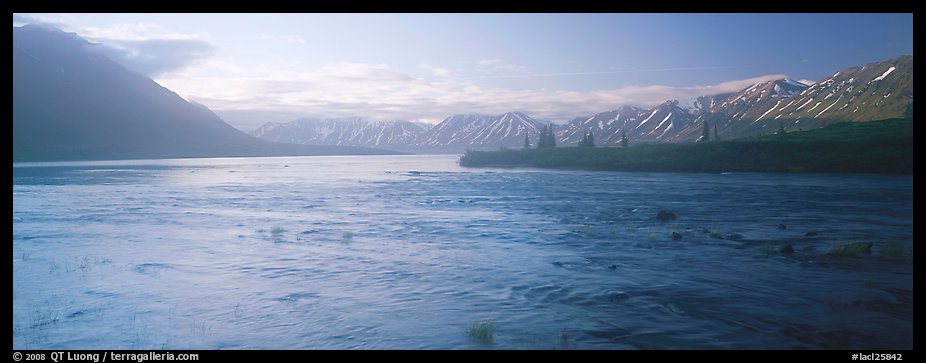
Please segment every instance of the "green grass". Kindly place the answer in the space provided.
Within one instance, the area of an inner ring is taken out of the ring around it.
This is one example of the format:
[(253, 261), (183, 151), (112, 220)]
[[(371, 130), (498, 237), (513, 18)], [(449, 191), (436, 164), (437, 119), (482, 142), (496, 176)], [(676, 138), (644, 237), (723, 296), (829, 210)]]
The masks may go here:
[(883, 244), (878, 248), (877, 253), (877, 258), (884, 260), (905, 260), (910, 259), (911, 255), (907, 253), (902, 243), (898, 242), (888, 242)]
[(838, 257), (855, 257), (862, 254), (870, 253), (869, 248), (869, 242), (854, 242), (850, 243), (836, 245), (834, 244), (830, 252), (830, 255)]
[(582, 224), (580, 225), (574, 225), (571, 229), (572, 232), (585, 235), (591, 235), (593, 231), (592, 226), (586, 224)]
[(546, 149), (483, 151), (468, 150), (460, 159), (460, 166), (522, 166), (546, 168), (573, 168), (597, 170), (636, 171), (708, 172), (738, 171), (743, 172), (784, 172), (913, 173), (912, 154), (912, 118), (870, 122), (837, 123), (824, 128), (801, 132), (790, 132), (784, 137), (772, 136), (699, 143), (639, 144), (628, 148), (610, 147), (585, 148), (569, 147)]
[(471, 325), (469, 327), (467, 331), (468, 335), (473, 339), (477, 341), (487, 343), (492, 341), (496, 328), (496, 323), (493, 321), (478, 321), (480, 322), (475, 322)]

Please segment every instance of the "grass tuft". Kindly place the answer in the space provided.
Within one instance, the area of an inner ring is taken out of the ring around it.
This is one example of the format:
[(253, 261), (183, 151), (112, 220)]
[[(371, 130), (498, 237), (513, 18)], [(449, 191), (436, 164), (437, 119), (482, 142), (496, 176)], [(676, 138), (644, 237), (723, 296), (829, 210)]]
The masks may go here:
[(830, 255), (838, 257), (855, 257), (861, 254), (870, 254), (871, 250), (872, 242), (853, 242), (849, 243), (840, 245), (834, 245), (830, 251)]
[(496, 323), (493, 321), (480, 321), (472, 324), (468, 329), (468, 335), (474, 340), (487, 343), (492, 341), (495, 331), (496, 327)]
[(902, 243), (898, 242), (887, 242), (880, 246), (877, 253), (877, 258), (885, 260), (906, 260), (909, 256)]

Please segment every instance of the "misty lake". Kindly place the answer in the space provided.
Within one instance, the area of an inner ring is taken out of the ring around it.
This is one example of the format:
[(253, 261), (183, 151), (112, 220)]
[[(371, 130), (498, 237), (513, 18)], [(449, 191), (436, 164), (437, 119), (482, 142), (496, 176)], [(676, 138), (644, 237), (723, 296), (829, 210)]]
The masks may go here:
[[(13, 349), (313, 349), (317, 348), (406, 349), (913, 349), (912, 176), (736, 173), (728, 174), (638, 173), (520, 169), (460, 168), (455, 155), (187, 159), (58, 163), (13, 163)], [(871, 254), (847, 252), (846, 244), (873, 241)], [(664, 223), (655, 218), (660, 208), (674, 212), (678, 219)], [(779, 247), (791, 243), (794, 254), (779, 253)], [(492, 338), (472, 336), (480, 329)]]

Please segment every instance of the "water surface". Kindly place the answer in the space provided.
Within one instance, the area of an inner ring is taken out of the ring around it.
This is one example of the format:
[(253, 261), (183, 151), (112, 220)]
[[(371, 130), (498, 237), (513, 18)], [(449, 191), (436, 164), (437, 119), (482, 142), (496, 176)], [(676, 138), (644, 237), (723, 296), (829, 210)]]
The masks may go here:
[[(241, 158), (13, 164), (13, 349), (179, 349), (312, 349), (317, 348), (500, 349), (912, 349), (912, 176), (735, 173), (723, 174), (639, 173), (459, 168), (455, 156), (321, 157)], [(848, 258), (827, 255), (833, 247), (856, 241), (874, 241), (873, 253)], [(494, 321), (496, 329), (492, 341), (472, 339), (467, 331), (473, 322)], [(654, 218), (659, 208), (673, 211), (679, 219), (663, 223)], [(786, 242), (794, 246), (793, 256), (776, 253)], [(903, 253), (884, 253), (889, 245)]]

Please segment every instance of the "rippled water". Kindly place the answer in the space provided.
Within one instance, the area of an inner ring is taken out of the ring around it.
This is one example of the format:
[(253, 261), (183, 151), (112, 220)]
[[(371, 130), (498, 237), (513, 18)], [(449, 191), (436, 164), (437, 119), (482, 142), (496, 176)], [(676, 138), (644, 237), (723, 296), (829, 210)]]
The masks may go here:
[[(841, 349), (912, 348), (912, 176), (636, 173), (459, 168), (455, 156), (379, 156), (203, 159), (72, 163), (13, 164), (13, 348), (244, 349), (381, 348), (683, 349), (699, 348)], [(874, 241), (873, 253), (849, 257), (830, 256), (832, 247), (855, 241)], [(467, 333), (474, 322), (494, 321), (492, 340), (475, 339)], [(664, 223), (654, 217), (660, 208), (673, 211), (679, 219)], [(779, 255), (776, 248), (790, 241), (794, 255)]]

